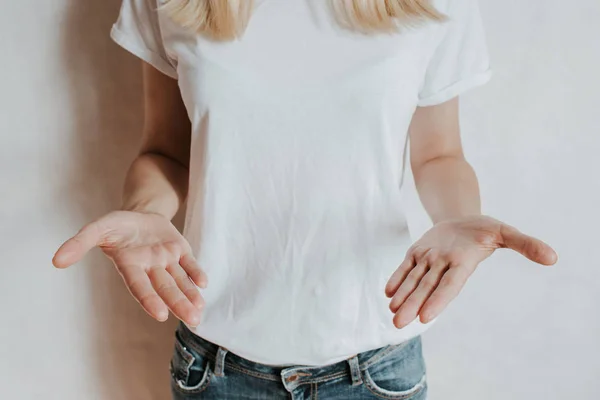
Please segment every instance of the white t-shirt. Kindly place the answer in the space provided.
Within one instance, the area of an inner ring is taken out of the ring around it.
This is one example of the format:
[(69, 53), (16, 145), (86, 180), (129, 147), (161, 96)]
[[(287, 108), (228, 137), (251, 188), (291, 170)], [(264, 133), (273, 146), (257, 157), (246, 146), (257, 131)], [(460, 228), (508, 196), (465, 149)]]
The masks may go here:
[(216, 42), (184, 30), (156, 10), (157, 0), (124, 0), (119, 18), (110, 35), (121, 46), (178, 81), (192, 126), (190, 181), (184, 234), (209, 278), (209, 287), (201, 291), (206, 302), (201, 324), (194, 330), (198, 335), (248, 359), (267, 364), (325, 365), (370, 349), (405, 341), (425, 331), (434, 322), (424, 325), (417, 319), (401, 330), (394, 327), (384, 287), (412, 243), (402, 202), (405, 147), (408, 127), (416, 107), (440, 104), (490, 79), (487, 49), (476, 0), (438, 0), (433, 3), (451, 19), (444, 23), (432, 22), (394, 34), (365, 35), (345, 30), (335, 23), (326, 0), (259, 0), (243, 38), (229, 42)]

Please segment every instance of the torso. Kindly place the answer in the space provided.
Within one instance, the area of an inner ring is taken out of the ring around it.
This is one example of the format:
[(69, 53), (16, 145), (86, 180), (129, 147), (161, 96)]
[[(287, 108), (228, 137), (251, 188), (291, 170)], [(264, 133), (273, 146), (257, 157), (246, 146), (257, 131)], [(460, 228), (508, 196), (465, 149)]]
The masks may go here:
[(359, 352), (410, 339), (428, 328), (417, 320), (401, 330), (394, 328), (383, 286), (402, 260), (411, 243), (402, 202), (402, 179), (407, 131), (440, 26), (432, 23), (397, 33), (368, 36), (343, 30), (331, 21), (331, 14), (324, 0), (263, 1), (259, 3), (242, 39), (224, 44), (182, 31), (167, 20), (162, 21), (166, 49), (176, 61), (180, 88), (193, 126), (190, 174), (190, 187), (184, 234), (209, 277), (209, 287), (202, 292), (206, 302), (202, 322), (195, 330), (197, 334), (251, 360), (264, 363), (320, 365), (338, 361)]

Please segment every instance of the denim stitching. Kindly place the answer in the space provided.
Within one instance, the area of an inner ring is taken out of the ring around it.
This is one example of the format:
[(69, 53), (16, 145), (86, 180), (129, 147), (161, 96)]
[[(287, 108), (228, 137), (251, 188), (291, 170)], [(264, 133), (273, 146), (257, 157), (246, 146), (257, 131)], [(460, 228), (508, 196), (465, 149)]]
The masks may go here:
[(210, 383), (212, 374), (210, 372), (210, 362), (206, 361), (205, 372), (206, 380), (199, 387), (191, 389), (187, 389), (181, 386), (176, 378), (171, 379), (172, 385), (175, 389), (184, 394), (198, 394), (202, 392), (207, 389)]
[(175, 374), (175, 370), (183, 374), (183, 378), (186, 383), (189, 376), (191, 367), (195, 361), (195, 357), (190, 353), (182, 342), (181, 339), (176, 337), (175, 342), (175, 350), (178, 354), (181, 359), (186, 363), (185, 368), (181, 369), (173, 365), (172, 360), (171, 361), (172, 370), (172, 374)]
[[(255, 377), (260, 378), (271, 381), (280, 381), (280, 377), (273, 374), (271, 375), (249, 370), (236, 364), (232, 364), (231, 362), (225, 361), (225, 366), (242, 373)], [(198, 345), (194, 342), (186, 342), (187, 345), (198, 352), (200, 354), (205, 357), (215, 358), (215, 354), (211, 352)], [(344, 376), (348, 373), (345, 371), (342, 371), (334, 373), (322, 377), (312, 382), (323, 382), (326, 380)]]
[(335, 373), (323, 377), (312, 380), (311, 382), (317, 383), (321, 383), (326, 381), (332, 379), (345, 376), (347, 375), (347, 372), (343, 371)]
[(224, 376), (224, 362), (228, 351), (222, 347), (219, 347), (217, 353), (215, 361), (215, 375), (218, 376)]
[[(263, 373), (250, 370), (232, 363), (225, 360), (225, 366), (237, 371), (254, 377), (263, 379), (271, 381), (280, 381), (281, 377), (274, 374), (263, 374)], [(190, 338), (186, 330), (182, 334), (182, 338), (186, 337), (191, 340), (185, 341), (186, 345), (196, 351), (201, 355), (212, 359), (216, 359), (216, 355), (212, 352), (203, 347), (202, 345), (193, 340), (193, 338)]]
[[(421, 392), (425, 388), (426, 384), (426, 380), (418, 389), (413, 392), (407, 394), (401, 395), (388, 395), (377, 392), (377, 386), (374, 386), (373, 383), (372, 378), (369, 379), (364, 379), (365, 385), (368, 389), (370, 391), (376, 396), (388, 400), (407, 400)], [(417, 385), (418, 385), (422, 382), (420, 381)]]
[[(408, 340), (396, 345), (389, 345), (376, 354), (373, 355), (359, 367), (362, 372), (392, 352), (407, 346), (412, 339)], [(274, 374), (266, 374), (250, 370), (232, 363), (225, 361), (225, 366), (242, 373), (255, 377), (271, 381), (279, 381), (281, 377)], [(189, 337), (190, 341), (185, 341), (186, 345), (197, 351), (197, 352), (203, 356), (216, 359), (216, 355), (206, 349), (201, 345), (195, 342), (187, 333), (187, 331), (183, 331), (181, 337)], [(311, 382), (318, 383), (323, 382), (327, 380), (343, 376), (347, 374), (346, 370), (341, 372), (333, 373), (317, 379)]]
[(385, 348), (380, 352), (374, 355), (363, 363), (360, 368), (363, 371), (382, 359), (382, 358), (395, 351), (402, 348), (406, 347), (412, 339), (408, 340), (396, 345), (392, 345)]
[[(248, 375), (272, 381), (279, 381), (281, 377), (274, 374), (264, 374), (260, 372), (252, 371), (245, 368), (232, 363), (225, 360), (225, 366), (237, 371), (248, 374)], [(187, 333), (185, 330), (182, 335), (183, 336), (188, 337), (189, 340), (185, 342), (188, 346), (196, 351), (201, 355), (216, 360), (216, 354), (210, 351), (205, 348), (200, 344), (193, 340)]]
[(228, 363), (226, 361), (225, 365), (230, 368), (239, 372), (244, 373), (248, 375), (267, 380), (272, 381), (281, 381), (281, 378), (276, 376), (277, 375), (270, 375), (264, 374), (246, 369), (237, 365)]
[(359, 366), (358, 358), (359, 357), (355, 356), (348, 360), (349, 367), (350, 369), (350, 373), (352, 382), (352, 386), (356, 386), (362, 384), (361, 373)]
[(384, 395), (374, 391), (371, 387), (371, 386), (367, 384), (366, 386), (369, 391), (374, 395), (379, 398), (382, 398), (388, 400), (405, 400), (410, 398), (421, 392), (422, 388), (409, 395), (404, 396), (400, 397), (396, 396), (391, 397), (386, 395)]

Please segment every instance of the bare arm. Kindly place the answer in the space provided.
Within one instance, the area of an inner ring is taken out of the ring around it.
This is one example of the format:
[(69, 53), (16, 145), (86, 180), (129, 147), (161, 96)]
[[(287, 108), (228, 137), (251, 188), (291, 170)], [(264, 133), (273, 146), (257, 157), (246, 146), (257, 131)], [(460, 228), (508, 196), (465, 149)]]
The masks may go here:
[(448, 102), (436, 106), (420, 108), (415, 112), (409, 132), (411, 147), (411, 165), (420, 199), (434, 223), (449, 219), (471, 215), (481, 215), (480, 195), (478, 183), (474, 170), (466, 160), (464, 156), (460, 136), (459, 120), (458, 115), (459, 102), (456, 98)]
[(66, 268), (82, 259), (88, 251), (98, 246), (114, 264), (132, 295), (151, 316), (160, 321), (167, 320), (169, 310), (180, 319), (191, 325), (199, 324), (204, 301), (198, 289), (206, 287), (208, 278), (196, 261), (191, 246), (170, 221), (185, 199), (187, 192), (191, 130), (177, 82), (144, 63), (145, 115), (143, 141), (139, 154), (129, 169), (126, 179), (121, 210), (111, 212), (86, 225), (74, 236), (61, 245), (53, 259), (53, 264), (59, 268)]
[(183, 202), (187, 194), (191, 128), (179, 90), (177, 82), (145, 63), (143, 68), (145, 99), (145, 118), (143, 134), (143, 140), (139, 154), (129, 169), (124, 186), (122, 208), (124, 210), (156, 213), (172, 219)]
[(518, 229), (488, 216), (481, 215), (479, 188), (475, 173), (464, 157), (460, 138), (458, 97), (443, 104), (416, 109), (409, 131), (411, 146), (411, 165), (420, 199), (434, 223), (433, 227), (411, 246), (404, 260), (388, 281), (385, 290), (386, 295), (391, 298), (390, 309), (394, 314), (393, 322), (396, 327), (404, 328), (419, 316), (422, 323), (426, 323), (437, 317), (458, 294), (478, 265), (498, 248), (511, 248), (535, 262), (546, 265), (553, 265), (558, 257), (551, 247), (540, 240), (521, 233)]

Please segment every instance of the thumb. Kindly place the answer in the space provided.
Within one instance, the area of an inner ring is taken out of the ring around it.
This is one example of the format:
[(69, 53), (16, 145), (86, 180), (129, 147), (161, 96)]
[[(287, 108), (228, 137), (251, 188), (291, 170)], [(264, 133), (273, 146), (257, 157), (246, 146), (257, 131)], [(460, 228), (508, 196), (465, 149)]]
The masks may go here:
[(506, 224), (502, 224), (500, 230), (501, 242), (499, 246), (512, 249), (518, 252), (530, 260), (543, 265), (552, 265), (556, 263), (558, 259), (556, 252), (546, 243), (538, 239), (523, 233), (514, 227)]
[(103, 235), (96, 221), (84, 226), (76, 235), (69, 239), (61, 245), (55, 254), (52, 260), (53, 265), (57, 268), (66, 268), (76, 263), (82, 259), (88, 251), (97, 246), (100, 242)]

